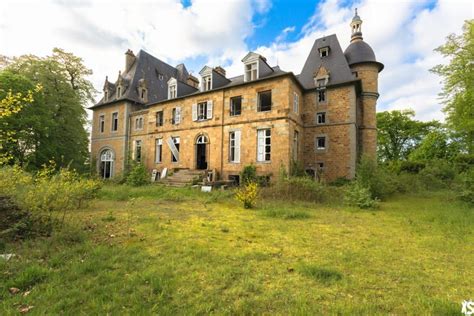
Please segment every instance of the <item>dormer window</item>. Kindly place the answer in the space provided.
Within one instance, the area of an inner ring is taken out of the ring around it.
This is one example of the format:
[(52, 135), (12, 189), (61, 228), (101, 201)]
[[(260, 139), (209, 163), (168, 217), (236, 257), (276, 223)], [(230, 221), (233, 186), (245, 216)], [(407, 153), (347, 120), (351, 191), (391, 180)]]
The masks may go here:
[(122, 88), (123, 87), (119, 86), (117, 88), (117, 98), (120, 98), (122, 95)]
[(172, 99), (177, 97), (177, 81), (175, 78), (171, 78), (168, 82), (168, 99)]
[(258, 63), (256, 62), (252, 62), (254, 63), (246, 64), (245, 67), (245, 81), (250, 81), (258, 79)]
[(109, 94), (108, 90), (105, 90), (104, 93), (104, 101), (108, 101)]
[(142, 100), (145, 100), (146, 98), (146, 92), (147, 92), (145, 88), (142, 88), (141, 91), (140, 96)]
[(319, 49), (320, 57), (323, 58), (328, 56), (329, 54), (329, 47), (324, 47)]
[(203, 77), (203, 91), (208, 91), (212, 89), (212, 76), (211, 75)]

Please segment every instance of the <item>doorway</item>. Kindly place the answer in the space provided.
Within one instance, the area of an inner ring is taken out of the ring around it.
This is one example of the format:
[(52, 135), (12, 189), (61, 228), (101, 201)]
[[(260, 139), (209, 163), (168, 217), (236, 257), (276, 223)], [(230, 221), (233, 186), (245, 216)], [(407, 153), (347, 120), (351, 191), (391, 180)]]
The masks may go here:
[(114, 157), (112, 151), (108, 149), (107, 149), (102, 152), (102, 153), (100, 157), (100, 174), (103, 179), (108, 179), (112, 178), (113, 174), (113, 169)]
[(208, 140), (206, 136), (204, 135), (199, 135), (196, 141), (196, 169), (201, 170), (205, 170), (208, 168), (207, 157), (207, 148)]

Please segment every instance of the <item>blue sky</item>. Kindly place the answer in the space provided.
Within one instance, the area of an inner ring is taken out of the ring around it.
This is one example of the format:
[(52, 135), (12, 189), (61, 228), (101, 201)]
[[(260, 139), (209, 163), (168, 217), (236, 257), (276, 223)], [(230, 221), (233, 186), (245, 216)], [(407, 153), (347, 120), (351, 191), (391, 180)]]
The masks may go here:
[(362, 27), (364, 39), (374, 50), (378, 60), (385, 64), (385, 70), (380, 74), (378, 111), (409, 108), (414, 109), (421, 120), (443, 119), (442, 108), (438, 96), (440, 89), (440, 78), (429, 71), (434, 65), (447, 62), (433, 50), (444, 42), (449, 33), (460, 33), (464, 19), (473, 19), (474, 11), (472, 0), (320, 0), (316, 1), (290, 0), (103, 0), (1, 0), (0, 5), (0, 54), (10, 56), (25, 54), (48, 55), (54, 47), (61, 47), (83, 58), (85, 63), (94, 73), (90, 78), (100, 93), (106, 75), (113, 79), (123, 67), (125, 51), (130, 48), (135, 52), (143, 49), (172, 65), (184, 62), (188, 69), (197, 74), (203, 66), (224, 66), (229, 77), (241, 74), (244, 69), (240, 61), (248, 51), (255, 51), (266, 57), (271, 65), (278, 64), (282, 69), (299, 74), (314, 40), (325, 35), (336, 34), (343, 50), (348, 46), (350, 37), (349, 23), (357, 6), (364, 22)]

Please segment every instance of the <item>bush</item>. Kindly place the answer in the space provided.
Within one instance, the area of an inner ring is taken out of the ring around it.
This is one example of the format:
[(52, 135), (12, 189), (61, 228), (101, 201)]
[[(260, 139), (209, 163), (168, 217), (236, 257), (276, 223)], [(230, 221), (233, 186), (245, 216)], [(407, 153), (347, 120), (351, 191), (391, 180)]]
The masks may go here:
[(378, 205), (378, 200), (372, 197), (370, 190), (366, 187), (362, 186), (359, 182), (355, 182), (347, 188), (344, 200), (347, 205), (352, 206), (358, 207), (362, 209), (376, 208)]
[(131, 168), (126, 178), (126, 184), (131, 186), (135, 186), (135, 187), (144, 185), (149, 184), (149, 177), (146, 169), (143, 163), (135, 163)]
[(326, 192), (325, 186), (320, 183), (315, 181), (308, 177), (291, 177), (286, 179), (281, 179), (277, 182), (270, 188), (264, 191), (266, 196), (274, 199), (293, 200), (305, 201), (314, 202), (322, 202), (323, 199)]
[(259, 194), (259, 190), (258, 185), (256, 182), (247, 182), (245, 185), (237, 190), (235, 196), (237, 200), (243, 203), (244, 208), (249, 209), (254, 207)]
[(460, 174), (458, 176), (456, 180), (458, 196), (459, 199), (468, 203), (472, 205), (474, 205), (474, 167), (471, 167), (471, 168)]
[(460, 172), (468, 171), (470, 168), (474, 167), (474, 154), (461, 154), (456, 157), (455, 156), (454, 162), (456, 166), (456, 169)]
[(340, 177), (330, 183), (328, 184), (332, 186), (341, 187), (347, 185), (351, 183), (351, 180), (348, 179), (343, 177)]
[(401, 161), (399, 165), (399, 172), (404, 172), (413, 174), (417, 174), (422, 170), (424, 169), (426, 165), (424, 162), (416, 161)]
[(362, 187), (368, 189), (371, 195), (372, 199), (381, 199), (386, 197), (396, 192), (397, 188), (397, 184), (392, 174), (390, 174), (387, 170), (377, 166), (377, 162), (367, 157), (362, 157), (362, 158), (357, 167), (356, 176), (356, 182)]
[(246, 185), (244, 184), (255, 182), (257, 182), (256, 166), (252, 165), (248, 165), (246, 166), (245, 166), (240, 174), (240, 178), (241, 184)]

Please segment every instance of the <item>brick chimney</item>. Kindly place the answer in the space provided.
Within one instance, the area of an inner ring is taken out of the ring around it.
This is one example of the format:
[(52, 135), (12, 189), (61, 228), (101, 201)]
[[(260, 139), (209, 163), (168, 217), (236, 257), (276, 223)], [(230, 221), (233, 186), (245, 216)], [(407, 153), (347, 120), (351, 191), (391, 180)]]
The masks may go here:
[(199, 89), (199, 82), (198, 78), (197, 78), (194, 76), (190, 74), (189, 75), (187, 80), (187, 84), (197, 89)]
[(226, 73), (225, 69), (220, 66), (218, 66), (214, 68), (215, 71), (220, 74), (224, 77), (226, 77)]
[(125, 54), (125, 72), (129, 72), (128, 71), (131, 67), (135, 61), (136, 60), (136, 56), (134, 54), (132, 50), (128, 49), (126, 53)]

